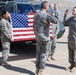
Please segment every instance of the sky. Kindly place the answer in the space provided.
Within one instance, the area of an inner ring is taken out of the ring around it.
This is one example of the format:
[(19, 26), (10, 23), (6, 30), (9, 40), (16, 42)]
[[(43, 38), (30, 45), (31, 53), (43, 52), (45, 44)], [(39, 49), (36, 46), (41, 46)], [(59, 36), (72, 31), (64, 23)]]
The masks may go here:
[[(27, 0), (13, 0), (16, 1), (29, 1)], [(68, 1), (76, 2), (76, 0), (70, 0)]]
[(71, 2), (75, 3), (76, 1), (76, 0), (71, 0)]
[[(74, 3), (76, 2), (76, 0), (68, 0)], [(27, 0), (13, 0), (16, 1), (29, 1)]]

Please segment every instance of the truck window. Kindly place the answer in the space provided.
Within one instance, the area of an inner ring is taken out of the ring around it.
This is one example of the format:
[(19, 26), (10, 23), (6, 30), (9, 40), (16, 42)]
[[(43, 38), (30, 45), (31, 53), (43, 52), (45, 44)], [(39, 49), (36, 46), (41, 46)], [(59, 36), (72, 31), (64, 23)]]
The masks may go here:
[(41, 10), (41, 9), (40, 5), (36, 4), (37, 5), (33, 5), (36, 11), (37, 12)]
[(33, 12), (33, 10), (30, 4), (17, 4), (18, 12), (20, 13), (24, 13)]
[(4, 10), (6, 5), (4, 3), (0, 3), (0, 20), (1, 18), (1, 14), (3, 10)]
[(11, 13), (12, 12), (14, 12), (13, 7), (13, 5), (9, 4), (7, 4), (5, 8), (5, 9)]

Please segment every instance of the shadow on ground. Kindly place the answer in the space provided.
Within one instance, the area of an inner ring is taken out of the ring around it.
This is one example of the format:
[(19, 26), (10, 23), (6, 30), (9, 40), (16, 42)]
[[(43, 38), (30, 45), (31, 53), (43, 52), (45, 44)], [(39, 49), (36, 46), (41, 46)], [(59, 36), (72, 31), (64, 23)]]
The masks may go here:
[(46, 66), (59, 69), (65, 70), (65, 67), (53, 64), (46, 64)]
[(34, 75), (34, 73), (32, 71), (25, 69), (19, 67), (13, 66), (9, 66), (11, 67), (4, 67), (9, 70), (14, 71), (21, 73), (29, 74), (30, 75)]
[[(59, 65), (51, 64), (46, 63), (46, 66), (53, 68), (65, 70), (65, 67)], [(36, 61), (30, 61), (33, 62), (36, 64)]]
[(68, 44), (68, 42), (58, 42), (56, 43), (64, 44)]

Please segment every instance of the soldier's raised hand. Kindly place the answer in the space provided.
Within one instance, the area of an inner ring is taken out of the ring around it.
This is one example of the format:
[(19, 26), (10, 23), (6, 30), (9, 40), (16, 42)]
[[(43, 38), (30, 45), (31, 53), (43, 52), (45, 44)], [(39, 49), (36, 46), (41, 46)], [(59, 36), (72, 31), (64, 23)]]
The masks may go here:
[(58, 7), (57, 8), (57, 4), (54, 4), (54, 11), (57, 11)]
[(69, 14), (68, 13), (68, 9), (67, 9), (64, 14), (65, 15)]

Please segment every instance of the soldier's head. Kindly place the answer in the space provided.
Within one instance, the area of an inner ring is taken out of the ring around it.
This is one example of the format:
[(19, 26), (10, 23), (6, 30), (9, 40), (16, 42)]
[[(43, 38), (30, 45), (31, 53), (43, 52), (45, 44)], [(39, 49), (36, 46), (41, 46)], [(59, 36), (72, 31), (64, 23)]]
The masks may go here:
[(43, 1), (41, 4), (41, 8), (46, 10), (46, 12), (49, 8), (49, 2), (47, 1)]
[(1, 16), (3, 17), (1, 18), (8, 19), (9, 19), (9, 15), (10, 15), (8, 11), (4, 10), (3, 9)]
[(54, 3), (54, 10), (57, 11), (58, 7), (56, 3)]
[(72, 11), (72, 16), (73, 14), (75, 18), (76, 16), (76, 7), (74, 7)]

